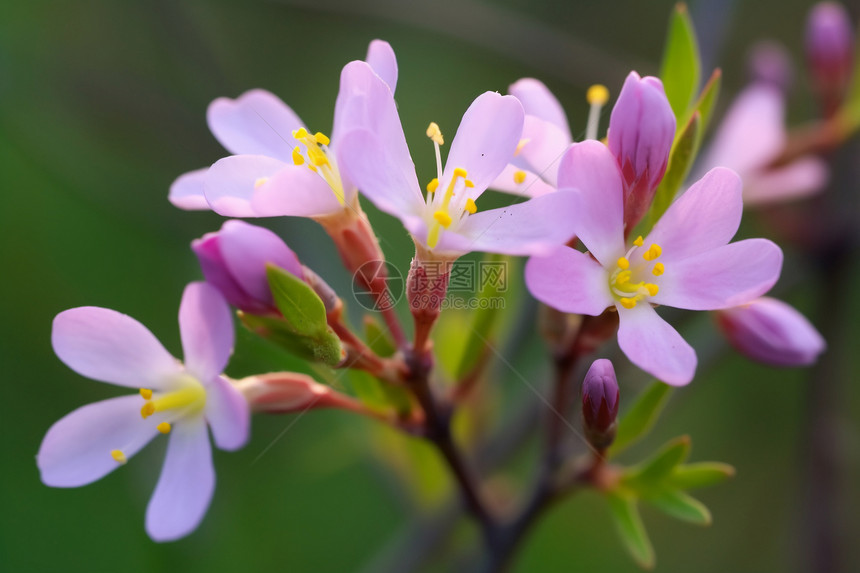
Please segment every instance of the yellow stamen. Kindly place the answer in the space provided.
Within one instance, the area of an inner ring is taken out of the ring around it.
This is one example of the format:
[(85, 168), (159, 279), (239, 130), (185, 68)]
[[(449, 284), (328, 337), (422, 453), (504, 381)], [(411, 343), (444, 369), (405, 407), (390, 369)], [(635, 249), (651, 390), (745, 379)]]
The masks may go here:
[(652, 270), (652, 274), (655, 276), (659, 276), (663, 274), (665, 270), (664, 264), (660, 262), (656, 262)]
[(300, 149), (297, 145), (292, 152), (292, 159), (295, 165), (302, 165), (305, 161), (305, 160), (301, 153)]
[(474, 182), (468, 179), (464, 179), (464, 185), (468, 188), (474, 188)]
[(437, 210), (433, 215), (434, 219), (441, 225), (446, 228), (448, 228), (452, 222), (452, 219), (450, 215), (447, 211)]
[(308, 131), (303, 127), (301, 128), (293, 131), (292, 134), (294, 138), (300, 140), (306, 138), (308, 135)]
[(439, 127), (435, 122), (431, 122), (428, 127), (426, 131), (426, 135), (434, 142), (439, 145), (444, 145), (444, 140), (441, 131)]
[(316, 173), (318, 171), (317, 167), (311, 164), (308, 164), (307, 166), (311, 171)]
[(187, 386), (178, 390), (166, 394), (153, 401), (148, 403), (153, 405), (153, 412), (193, 405), (201, 406), (205, 404), (206, 392), (199, 383), (195, 381)]
[(636, 300), (637, 299), (624, 297), (619, 299), (620, 304), (625, 308), (630, 309), (634, 308), (636, 305)]
[(642, 236), (638, 236), (634, 241), (633, 244), (638, 247), (640, 247), (644, 244), (644, 240)]
[(433, 178), (426, 186), (427, 192), (431, 193), (435, 192), (439, 185), (439, 181), (437, 178)]
[(162, 422), (157, 426), (157, 430), (161, 433), (164, 434), (168, 434), (171, 430), (171, 424), (167, 422)]
[(643, 258), (648, 261), (651, 261), (656, 259), (661, 255), (662, 251), (660, 246), (656, 244), (652, 244), (647, 251), (643, 254)]
[(141, 388), (140, 391), (140, 395), (146, 400), (150, 400), (152, 396), (153, 393), (151, 389)]
[(254, 184), (254, 188), (257, 189), (269, 181), (267, 177), (263, 177), (257, 179)]
[(628, 269), (630, 264), (628, 259), (626, 257), (622, 257), (617, 260), (617, 265), (620, 269), (624, 270)]
[(110, 454), (115, 461), (121, 465), (126, 463), (127, 459), (125, 455), (121, 450), (115, 449), (116, 450), (111, 450)]
[(519, 170), (514, 173), (514, 181), (516, 184), (520, 184), (524, 182), (527, 176), (526, 172), (521, 170)]
[(466, 204), (465, 209), (468, 213), (473, 214), (477, 211), (477, 207), (475, 202), (472, 198), (468, 198), (466, 202)]
[(464, 169), (459, 167), (454, 169), (453, 176), (455, 180), (457, 177), (461, 177), (465, 179), (467, 176), (467, 171)]
[(625, 270), (617, 274), (615, 281), (616, 285), (620, 287), (628, 284), (632, 276), (632, 271), (628, 270)]
[(314, 138), (316, 142), (322, 145), (326, 145), (326, 146), (330, 144), (330, 140), (327, 136), (320, 132), (318, 132), (314, 134)]
[(141, 409), (141, 416), (145, 419), (155, 413), (156, 408), (153, 402), (147, 401)]
[(530, 139), (528, 138), (524, 138), (519, 141), (514, 153), (514, 156), (518, 156), (521, 152), (525, 145), (529, 143)]
[(322, 166), (328, 164), (328, 159), (323, 151), (316, 147), (308, 147), (308, 155), (312, 163), (317, 166)]
[(609, 91), (604, 85), (594, 84), (588, 90), (586, 96), (587, 102), (592, 105), (605, 105), (609, 98)]
[(648, 291), (650, 296), (654, 296), (658, 294), (659, 290), (659, 289), (658, 285), (650, 283), (648, 283), (644, 285), (645, 287)]

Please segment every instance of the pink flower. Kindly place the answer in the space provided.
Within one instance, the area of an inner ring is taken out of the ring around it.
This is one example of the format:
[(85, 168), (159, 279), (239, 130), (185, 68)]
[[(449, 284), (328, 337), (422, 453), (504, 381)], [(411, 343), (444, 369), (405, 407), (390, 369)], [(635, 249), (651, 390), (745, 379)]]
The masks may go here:
[[(471, 251), (495, 252), (519, 255), (533, 253), (567, 241), (570, 237), (571, 197), (566, 194), (557, 194), (502, 208), (479, 212), (476, 203), (483, 192), (505, 167), (514, 153), (522, 132), (523, 110), (516, 98), (488, 92), (478, 97), (465, 113), (452, 143), (444, 171), (437, 154), (437, 177), (429, 182), (426, 198), (417, 177), (392, 94), (366, 63), (353, 62), (344, 69), (344, 75), (356, 89), (346, 95), (346, 108), (369, 101), (367, 122), (345, 135), (338, 152), (338, 159), (364, 194), (380, 209), (399, 218), (421, 248), (441, 258), (454, 258)], [(428, 131), (437, 147), (444, 142), (437, 126), (433, 123)]]
[[(212, 209), (220, 214), (233, 217), (250, 217), (287, 215), (325, 218), (356, 208), (357, 188), (340, 169), (334, 152), (342, 135), (350, 129), (353, 117), (362, 116), (362, 107), (354, 105), (348, 110), (344, 109), (343, 97), (339, 96), (335, 106), (334, 123), (331, 139), (320, 132), (312, 133), (294, 112), (272, 93), (258, 89), (246, 92), (235, 100), (220, 98), (212, 102), (207, 113), (210, 130), (232, 155), (216, 162), (211, 167), (184, 174), (172, 184), (169, 197), (173, 204), (184, 209)], [(375, 40), (370, 45), (366, 59), (390, 91), (394, 90), (397, 78), (397, 66), (393, 51), (386, 42)], [(346, 81), (341, 82), (341, 92), (348, 91), (353, 87)]]
[(126, 315), (105, 308), (81, 307), (62, 312), (54, 319), (52, 341), (55, 352), (64, 363), (83, 376), (116, 385), (140, 389), (139, 394), (109, 399), (78, 408), (53, 425), (44, 438), (36, 459), (44, 484), (56, 487), (77, 487), (96, 481), (122, 465), (159, 434), (169, 434), (167, 453), (159, 481), (147, 508), (146, 531), (156, 541), (174, 540), (193, 532), (204, 516), (214, 491), (215, 479), (207, 426), (218, 448), (232, 451), (244, 445), (249, 435), (249, 408), (244, 398), (221, 374), (232, 352), (234, 336), (229, 306), (214, 288), (202, 282), (187, 285), (178, 314), (185, 357), (184, 365), (173, 358), (145, 326)]
[(837, 2), (819, 2), (810, 11), (807, 22), (806, 37), (806, 46), (807, 58), (816, 91), (825, 113), (829, 117), (836, 112), (844, 97), (845, 91), (851, 79), (854, 55), (854, 37), (851, 18), (846, 9)]
[(738, 351), (754, 360), (776, 366), (805, 366), (813, 363), (826, 346), (824, 339), (803, 315), (786, 303), (769, 297), (763, 297), (742, 305), (724, 309), (716, 313), (717, 321), (727, 338)]
[(695, 352), (668, 323), (657, 314), (652, 304), (695, 310), (714, 310), (743, 304), (766, 292), (778, 279), (782, 262), (781, 249), (765, 239), (750, 239), (729, 244), (739, 225), (742, 211), (741, 183), (736, 174), (722, 167), (712, 170), (673, 203), (646, 238), (639, 237), (630, 245), (625, 244), (622, 176), (612, 152), (597, 141), (588, 141), (573, 145), (562, 160), (559, 170), (559, 189), (573, 189), (577, 204), (574, 228), (590, 255), (563, 246), (547, 256), (531, 257), (526, 268), (526, 284), (536, 298), (564, 312), (598, 315), (611, 306), (619, 313), (620, 326), (618, 336), (620, 347), (634, 364), (668, 384), (685, 385), (692, 379), (696, 366)]

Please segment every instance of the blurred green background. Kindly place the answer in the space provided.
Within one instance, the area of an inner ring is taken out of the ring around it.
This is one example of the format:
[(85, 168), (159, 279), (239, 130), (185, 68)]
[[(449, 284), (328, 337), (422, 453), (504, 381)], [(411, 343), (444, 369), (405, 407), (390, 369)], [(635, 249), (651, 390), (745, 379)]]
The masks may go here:
[[(429, 546), (430, 533), (417, 534), (416, 515), (446, 506), (447, 478), (426, 448), (354, 415), (331, 412), (254, 419), (252, 442), (239, 453), (215, 452), (219, 484), (210, 510), (199, 531), (176, 543), (156, 545), (143, 532), (143, 515), (162, 461), (164, 441), (159, 439), (121, 470), (90, 486), (69, 491), (42, 486), (33, 458), (50, 424), (80, 405), (116, 394), (115, 388), (84, 379), (63, 366), (50, 349), (52, 316), (67, 308), (91, 304), (117, 309), (142, 321), (176, 356), (181, 354), (175, 314), (184, 284), (201, 277), (188, 242), (221, 226), (222, 218), (209, 212), (180, 212), (166, 201), (168, 186), (178, 174), (207, 165), (225, 154), (206, 129), (205, 110), (210, 100), (262, 86), (283, 97), (313, 129), (329, 132), (340, 67), (362, 57), (371, 38), (384, 38), (394, 46), (400, 65), (398, 104), (422, 181), (432, 172), (432, 148), (422, 133), (431, 119), (452, 136), (460, 115), (479, 92), (505, 89), (523, 75), (542, 78), (564, 102), (575, 136), (584, 130), (586, 86), (601, 81), (615, 94), (628, 70), (656, 74), (671, 1), (559, 2), (529, 0), (401, 2), (252, 1), (52, 2), (15, 0), (0, 6), (0, 329), (0, 373), (3, 395), (0, 419), (0, 571), (413, 571), (408, 556), (430, 554), (428, 572), (468, 568), (474, 530), (447, 524), (451, 539)], [(708, 529), (684, 525), (647, 508), (643, 515), (658, 553), (658, 571), (747, 572), (808, 570), (806, 491), (809, 468), (809, 397), (819, 390), (809, 371), (768, 370), (725, 350), (707, 316), (684, 317), (683, 330), (707, 364), (692, 385), (677, 392), (655, 433), (631, 454), (630, 461), (683, 432), (694, 438), (693, 460), (721, 460), (735, 465), (739, 475), (728, 484), (699, 493), (715, 516)], [(557, 505), (526, 538), (515, 571), (636, 571), (617, 540), (600, 497), (588, 493)], [(763, 0), (755, 2), (692, 2), (707, 63), (723, 66), (726, 83), (720, 109), (745, 82), (745, 51), (761, 36), (781, 40), (802, 63), (802, 30), (809, 2)], [(845, 572), (859, 561), (860, 503), (860, 393), (857, 352), (837, 356), (839, 377), (826, 381), (838, 406), (826, 416), (838, 465), (832, 482), (824, 484), (837, 500), (836, 541)], [(317, 272), (346, 294), (351, 284), (324, 232), (310, 220), (267, 220)], [(516, 335), (496, 339), (507, 360), (536, 387), (545, 389), (546, 360), (530, 322)], [(229, 373), (236, 376), (302, 365), (241, 331)], [(782, 295), (819, 322), (817, 276), (789, 250)], [(390, 259), (405, 271), (412, 246), (399, 223), (365, 203)], [(503, 391), (488, 393), (503, 404), (536, 400), (517, 374), (501, 365), (486, 382)], [(831, 340), (831, 351), (856, 348), (860, 303), (856, 296), (847, 307), (827, 310), (843, 317), (840, 345)], [(792, 94), (791, 115), (803, 119), (815, 112), (809, 91), (800, 80)], [(622, 406), (647, 380), (621, 360)], [(423, 479), (418, 501), (402, 479), (404, 454), (424, 461), (411, 480)], [(512, 488), (532, 462), (528, 445), (510, 461), (514, 476), (494, 478)]]

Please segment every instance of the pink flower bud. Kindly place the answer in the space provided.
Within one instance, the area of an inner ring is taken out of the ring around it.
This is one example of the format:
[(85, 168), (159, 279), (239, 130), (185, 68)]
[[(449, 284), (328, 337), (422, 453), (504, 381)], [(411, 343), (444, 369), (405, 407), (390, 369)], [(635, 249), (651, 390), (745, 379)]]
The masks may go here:
[(583, 422), (587, 438), (594, 447), (600, 450), (607, 448), (612, 442), (615, 436), (617, 415), (619, 406), (619, 389), (613, 366), (610, 360), (604, 359), (597, 359), (591, 366), (586, 374), (582, 386)]
[(853, 32), (850, 17), (843, 6), (835, 2), (822, 2), (815, 5), (810, 12), (807, 20), (806, 39), (807, 58), (813, 80), (826, 115), (832, 115), (841, 102), (851, 74), (853, 61)]
[(665, 173), (676, 127), (675, 118), (660, 80), (654, 77), (641, 78), (636, 72), (631, 72), (627, 77), (611, 114), (608, 136), (608, 144), (621, 169), (625, 188), (625, 212), (624, 216), (626, 228), (630, 229), (642, 218), (650, 206), (656, 189)]
[(812, 364), (826, 347), (825, 341), (807, 319), (791, 306), (781, 301), (767, 297), (762, 297), (745, 305), (721, 310), (716, 313), (717, 321), (730, 343), (741, 353), (754, 360), (776, 366), (802, 366)]
[(242, 393), (254, 412), (285, 413), (301, 411), (317, 407), (329, 407), (338, 405), (338, 393), (326, 386), (316, 382), (309, 376), (299, 373), (285, 372), (252, 376), (239, 381), (234, 385)]
[(205, 279), (223, 294), (230, 304), (244, 311), (254, 314), (268, 314), (277, 313), (266, 275), (266, 264), (270, 263), (278, 266), (298, 277), (303, 277), (302, 267), (294, 252), (272, 231), (237, 220), (231, 220), (224, 223), (220, 231), (208, 234), (192, 242), (192, 249), (197, 256)]

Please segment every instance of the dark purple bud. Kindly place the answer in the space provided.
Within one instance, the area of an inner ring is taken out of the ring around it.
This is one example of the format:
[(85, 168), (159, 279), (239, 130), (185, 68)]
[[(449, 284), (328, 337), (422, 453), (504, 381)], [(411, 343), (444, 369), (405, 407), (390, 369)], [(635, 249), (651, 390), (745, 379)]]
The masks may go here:
[(636, 72), (631, 72), (626, 79), (610, 117), (608, 144), (621, 169), (625, 191), (625, 202), (624, 217), (626, 228), (631, 229), (644, 215), (650, 206), (657, 188), (665, 173), (676, 128), (675, 118), (660, 80), (654, 77), (641, 78)]
[(793, 81), (793, 69), (790, 57), (785, 47), (774, 41), (762, 41), (755, 44), (749, 53), (748, 62), (749, 74), (753, 83), (764, 83), (774, 86), (784, 93), (788, 91)]
[(807, 59), (814, 84), (826, 116), (832, 115), (840, 105), (851, 75), (853, 62), (853, 31), (850, 17), (842, 5), (835, 2), (822, 2), (815, 5), (810, 11), (807, 22), (806, 37)]
[(619, 388), (613, 366), (610, 360), (604, 359), (597, 359), (591, 366), (586, 374), (582, 386), (583, 420), (586, 436), (591, 444), (600, 451), (606, 448), (612, 443), (615, 436), (617, 415), (619, 406)]
[(716, 315), (718, 324), (730, 342), (738, 351), (751, 359), (771, 365), (791, 367), (811, 365), (825, 348), (825, 341), (808, 320), (794, 308), (784, 302), (767, 297), (762, 297), (747, 304), (718, 311)]
[(231, 220), (224, 223), (220, 231), (208, 234), (192, 242), (192, 249), (198, 258), (204, 277), (223, 294), (230, 304), (246, 312), (263, 315), (277, 313), (266, 274), (266, 264), (273, 264), (298, 277), (303, 277), (302, 267), (294, 252), (273, 231), (236, 220)]

